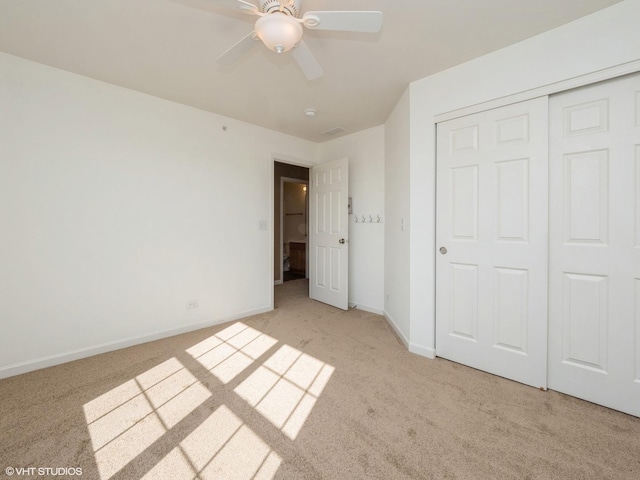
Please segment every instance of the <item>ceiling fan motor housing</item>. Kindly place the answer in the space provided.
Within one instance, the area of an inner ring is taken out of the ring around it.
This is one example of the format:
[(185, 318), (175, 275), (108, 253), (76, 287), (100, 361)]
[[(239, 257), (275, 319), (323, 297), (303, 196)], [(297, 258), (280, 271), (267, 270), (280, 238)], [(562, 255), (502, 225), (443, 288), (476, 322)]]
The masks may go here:
[(297, 18), (300, 12), (301, 0), (295, 0), (288, 2), (286, 0), (282, 0), (282, 2), (278, 0), (260, 0), (259, 3), (260, 11), (264, 13), (271, 13), (276, 11), (280, 11), (281, 3), (285, 4), (283, 11), (292, 16)]

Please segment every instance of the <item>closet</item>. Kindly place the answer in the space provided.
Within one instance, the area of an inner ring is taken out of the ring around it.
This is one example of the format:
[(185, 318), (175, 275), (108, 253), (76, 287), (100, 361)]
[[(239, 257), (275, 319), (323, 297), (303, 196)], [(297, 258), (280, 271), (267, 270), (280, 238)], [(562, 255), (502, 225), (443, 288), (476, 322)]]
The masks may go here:
[(632, 75), (439, 123), (437, 129), (436, 355), (543, 389), (550, 388), (638, 416), (640, 414), (640, 178), (640, 74)]

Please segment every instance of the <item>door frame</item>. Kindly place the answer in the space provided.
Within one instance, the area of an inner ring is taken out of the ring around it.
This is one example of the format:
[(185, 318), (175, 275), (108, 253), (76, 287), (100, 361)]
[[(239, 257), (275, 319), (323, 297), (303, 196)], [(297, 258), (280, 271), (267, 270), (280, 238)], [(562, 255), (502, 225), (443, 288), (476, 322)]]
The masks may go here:
[(433, 118), (433, 125), (449, 120), (476, 113), (520, 102), (547, 95), (550, 96), (554, 94), (593, 84), (631, 74), (640, 72), (640, 60), (633, 61), (591, 72), (526, 90), (454, 110), (437, 114)]
[(307, 181), (290, 177), (280, 177), (280, 243), (279, 247), (280, 253), (280, 262), (279, 266), (280, 270), (280, 280), (274, 282), (274, 285), (284, 284), (284, 268), (283, 264), (284, 256), (284, 222), (285, 218), (284, 207), (284, 183), (290, 183), (301, 184), (306, 185), (305, 210), (305, 226), (307, 242), (306, 243), (306, 255), (305, 278), (309, 278), (309, 245), (308, 241), (309, 223), (308, 211), (309, 205), (309, 181)]

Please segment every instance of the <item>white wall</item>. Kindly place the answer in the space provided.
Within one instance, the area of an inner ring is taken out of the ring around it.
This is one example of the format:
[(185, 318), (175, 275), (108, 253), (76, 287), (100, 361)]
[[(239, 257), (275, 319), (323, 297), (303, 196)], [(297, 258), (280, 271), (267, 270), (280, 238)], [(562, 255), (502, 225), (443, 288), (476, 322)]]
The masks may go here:
[[(318, 145), (309, 142), (0, 53), (0, 377), (171, 333), (272, 309), (273, 259), (273, 155), (314, 163)], [(198, 299), (199, 308), (186, 310), (186, 301)], [(259, 230), (259, 220), (268, 220), (268, 231)], [(242, 201), (231, 201), (241, 191)]]
[(410, 194), (408, 185), (410, 162), (410, 100), (408, 88), (385, 123), (385, 211), (386, 209), (384, 266), (385, 280), (385, 315), (405, 344), (409, 347), (410, 331), (409, 315), (410, 299), (409, 293), (410, 229)]
[(349, 303), (367, 311), (382, 314), (384, 306), (384, 230), (385, 226), (384, 167), (384, 126), (379, 126), (319, 144), (318, 149), (320, 163), (348, 157), (349, 161), (349, 188), (353, 203), (353, 214), (372, 216), (375, 222), (380, 214), (382, 223), (355, 223), (354, 215), (349, 216)]
[[(434, 296), (435, 208), (435, 115), (510, 95), (640, 59), (640, 29), (637, 22), (640, 17), (640, 0), (627, 0), (606, 9), (551, 31), (413, 83), (410, 87), (410, 146), (411, 166), (404, 187), (410, 190), (411, 212), (411, 261), (403, 260), (410, 271), (410, 339), (412, 351), (432, 357), (435, 344)], [(388, 245), (386, 251), (390, 254), (403, 246), (399, 241), (398, 245)], [(387, 282), (396, 280), (387, 276)], [(388, 198), (388, 202), (395, 202), (394, 198)]]

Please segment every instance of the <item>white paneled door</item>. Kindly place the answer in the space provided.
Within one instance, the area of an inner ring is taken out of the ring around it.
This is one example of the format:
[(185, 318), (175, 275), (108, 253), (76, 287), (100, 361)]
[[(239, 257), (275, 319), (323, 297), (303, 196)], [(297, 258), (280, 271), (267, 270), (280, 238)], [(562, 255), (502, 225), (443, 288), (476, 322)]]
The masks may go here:
[(348, 158), (311, 167), (310, 175), (310, 229), (309, 294), (311, 298), (334, 306), (344, 310), (348, 309), (348, 195)]
[(536, 387), (547, 388), (547, 335), (548, 133), (548, 97), (528, 101), (448, 121), (438, 124), (436, 295), (436, 351), (439, 356)]
[(638, 74), (552, 96), (550, 103), (550, 204), (549, 387), (554, 389), (640, 417), (640, 78)]

